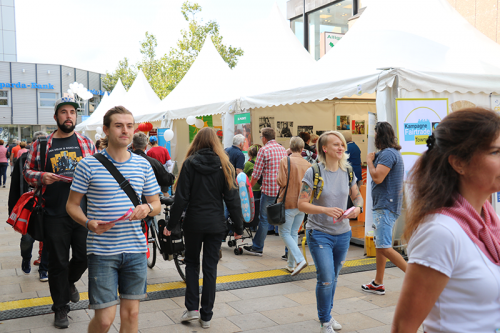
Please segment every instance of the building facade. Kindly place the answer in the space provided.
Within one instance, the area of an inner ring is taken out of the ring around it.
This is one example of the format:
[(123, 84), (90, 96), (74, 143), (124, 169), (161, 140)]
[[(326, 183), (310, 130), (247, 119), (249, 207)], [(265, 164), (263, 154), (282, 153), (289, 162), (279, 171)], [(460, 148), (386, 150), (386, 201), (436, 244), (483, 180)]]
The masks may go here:
[(10, 142), (13, 138), (30, 142), (33, 133), (38, 130), (50, 132), (57, 128), (53, 117), (55, 101), (68, 91), (70, 83), (77, 82), (83, 84), (94, 96), (78, 111), (78, 122), (82, 122), (82, 116), (90, 115), (98, 105), (104, 93), (101, 78), (103, 74), (88, 71), (61, 65), (14, 62), (0, 62), (0, 139)]
[(16, 35), (15, 12), (15, 5), (14, 0), (0, 0), (0, 61), (10, 61), (14, 62), (17, 61), (17, 46)]

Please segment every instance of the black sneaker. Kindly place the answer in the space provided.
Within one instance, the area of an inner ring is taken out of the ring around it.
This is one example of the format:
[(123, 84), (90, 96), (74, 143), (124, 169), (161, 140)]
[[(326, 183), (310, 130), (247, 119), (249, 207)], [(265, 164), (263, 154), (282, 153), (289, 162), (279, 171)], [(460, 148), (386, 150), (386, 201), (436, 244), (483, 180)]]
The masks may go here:
[(281, 258), (282, 260), (287, 261), (288, 259), (288, 253), (285, 253)]
[(80, 296), (78, 291), (75, 285), (73, 284), (71, 285), (70, 286), (70, 298), (71, 302), (75, 303), (79, 301), (80, 300)]
[(54, 326), (57, 328), (68, 328), (69, 326), (68, 312), (69, 312), (68, 308), (66, 306), (58, 310), (57, 308), (55, 311), (55, 315)]
[(30, 259), (27, 260), (23, 259), (22, 262), (22, 270), (24, 273), (25, 274), (29, 274), (31, 272), (31, 268)]
[(243, 246), (243, 251), (247, 253), (248, 254), (256, 256), (262, 256), (262, 251), (257, 251), (252, 248), (254, 247), (248, 246)]

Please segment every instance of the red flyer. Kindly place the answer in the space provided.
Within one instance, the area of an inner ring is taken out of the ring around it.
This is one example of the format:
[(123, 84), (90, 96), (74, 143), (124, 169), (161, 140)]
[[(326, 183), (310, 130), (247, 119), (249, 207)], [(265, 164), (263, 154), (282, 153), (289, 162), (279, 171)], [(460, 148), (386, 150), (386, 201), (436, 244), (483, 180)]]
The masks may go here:
[(347, 209), (340, 218), (336, 220), (337, 219), (333, 218), (333, 223), (341, 222), (343, 219), (347, 218), (347, 216), (357, 207), (352, 207), (348, 209)]
[(128, 221), (128, 220), (132, 214), (134, 209), (130, 208), (129, 209), (124, 215), (117, 219), (112, 221), (106, 222), (98, 222), (99, 225), (101, 225), (113, 223), (124, 221)]
[(64, 182), (71, 183), (73, 179), (73, 177), (69, 177), (61, 175), (55, 174), (54, 175), (62, 181)]

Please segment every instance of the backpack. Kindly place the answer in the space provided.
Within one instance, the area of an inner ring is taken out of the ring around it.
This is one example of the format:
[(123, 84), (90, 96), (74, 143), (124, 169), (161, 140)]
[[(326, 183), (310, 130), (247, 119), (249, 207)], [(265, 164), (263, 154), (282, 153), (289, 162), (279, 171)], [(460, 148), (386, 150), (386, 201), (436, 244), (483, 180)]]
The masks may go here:
[(305, 149), (302, 151), (306, 153), (306, 156), (304, 157), (303, 158), (311, 164), (313, 164), (317, 161), (313, 158), (313, 152), (312, 152), (308, 150)]
[[(314, 163), (312, 166), (313, 170), (313, 190), (311, 194), (310, 203), (312, 203), (315, 198), (318, 200), (322, 192), (324, 184), (324, 182), (321, 176), (321, 172), (318, 163)], [(352, 183), (354, 176), (354, 174), (352, 166), (347, 166), (347, 171), (349, 178), (348, 187)]]

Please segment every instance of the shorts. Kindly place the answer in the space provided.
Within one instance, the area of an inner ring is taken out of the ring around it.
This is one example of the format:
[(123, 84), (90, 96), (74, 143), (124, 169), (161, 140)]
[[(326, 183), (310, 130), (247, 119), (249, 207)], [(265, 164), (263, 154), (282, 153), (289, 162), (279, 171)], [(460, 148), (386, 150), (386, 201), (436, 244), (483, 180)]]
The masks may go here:
[(119, 303), (117, 288), (120, 294), (120, 298), (124, 299), (141, 300), (146, 298), (147, 276), (147, 260), (146, 253), (124, 253), (116, 255), (100, 255), (88, 254), (89, 299), (89, 309), (104, 309)]
[(400, 216), (386, 209), (378, 209), (372, 211), (373, 215), (374, 243), (376, 248), (392, 248), (392, 240), (393, 230), (396, 220)]

